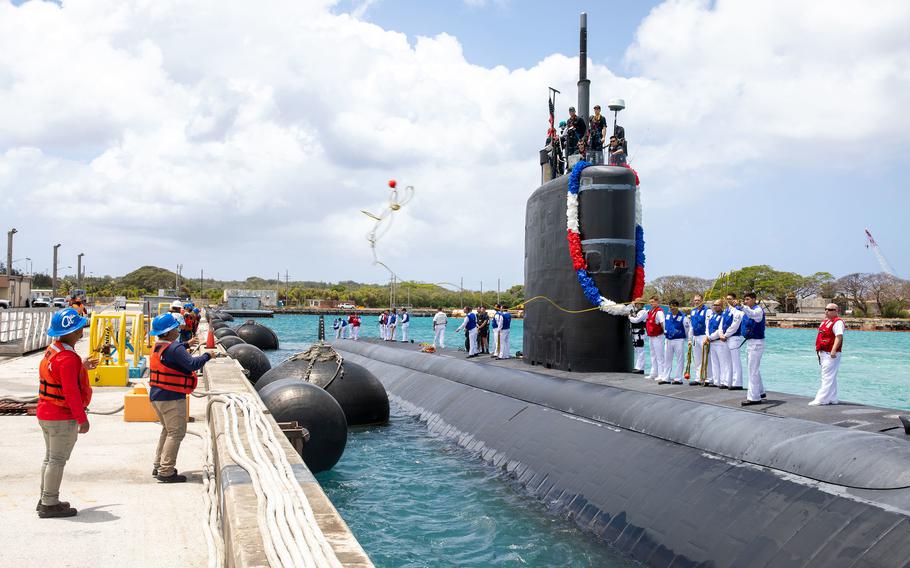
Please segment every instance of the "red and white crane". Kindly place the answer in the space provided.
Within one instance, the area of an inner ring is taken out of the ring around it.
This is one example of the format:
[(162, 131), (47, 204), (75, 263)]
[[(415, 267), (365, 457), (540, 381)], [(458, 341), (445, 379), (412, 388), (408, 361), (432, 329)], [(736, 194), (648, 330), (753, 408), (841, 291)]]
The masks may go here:
[(874, 239), (869, 229), (866, 227), (865, 232), (867, 239), (866, 248), (871, 248), (882, 269), (882, 271), (889, 275), (894, 276), (894, 271), (881, 251), (879, 246)]

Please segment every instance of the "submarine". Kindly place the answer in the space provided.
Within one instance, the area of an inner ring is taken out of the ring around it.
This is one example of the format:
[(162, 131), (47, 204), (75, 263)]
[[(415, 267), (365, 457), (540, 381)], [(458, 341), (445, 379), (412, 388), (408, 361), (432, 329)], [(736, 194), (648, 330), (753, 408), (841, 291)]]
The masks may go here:
[[(852, 404), (820, 408), (806, 407), (807, 398), (771, 392), (760, 409), (740, 407), (740, 393), (673, 385), (659, 386), (632, 373), (631, 335), (625, 310), (644, 284), (644, 251), (638, 176), (629, 167), (578, 162), (563, 176), (543, 167), (542, 184), (528, 197), (525, 228), (525, 289), (527, 298), (546, 298), (526, 304), (523, 359), (466, 359), (464, 352), (445, 350), (424, 354), (416, 345), (367, 340), (330, 342), (339, 355), (371, 372), (383, 384), (393, 404), (424, 422), (429, 431), (452, 440), (518, 483), (528, 494), (634, 560), (653, 567), (910, 567), (910, 443), (895, 410)], [(581, 14), (578, 114), (587, 117), (589, 85), (586, 75), (586, 15)]]

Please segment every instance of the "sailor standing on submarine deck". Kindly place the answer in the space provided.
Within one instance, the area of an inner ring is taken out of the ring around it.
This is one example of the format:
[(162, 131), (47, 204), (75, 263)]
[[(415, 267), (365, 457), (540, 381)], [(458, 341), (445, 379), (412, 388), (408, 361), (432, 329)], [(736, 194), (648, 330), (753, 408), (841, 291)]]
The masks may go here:
[(813, 401), (807, 404), (814, 406), (833, 404), (839, 404), (837, 388), (837, 375), (842, 357), (841, 353), (845, 328), (844, 322), (838, 316), (838, 304), (828, 303), (825, 312), (826, 318), (819, 327), (816, 342), (816, 352), (821, 368), (821, 385)]
[(498, 317), (498, 327), (499, 331), (498, 346), (498, 359), (506, 359), (510, 358), (510, 338), (511, 316), (507, 305), (501, 305)]
[(648, 311), (644, 309), (644, 302), (642, 298), (638, 298), (632, 303), (638, 311), (634, 314), (628, 316), (631, 323), (631, 332), (633, 340), (634, 358), (634, 373), (639, 374), (644, 374), (645, 360), (644, 346), (645, 328), (645, 322), (647, 318)]
[(469, 340), (469, 344), (468, 357), (476, 357), (478, 353), (478, 347), (477, 340), (478, 336), (477, 321), (477, 317), (470, 307), (467, 306), (463, 309), (466, 315), (461, 325), (456, 329), (456, 333), (463, 329), (467, 331)]
[(732, 390), (743, 390), (742, 365), (740, 349), (744, 340), (742, 333), (742, 322), (744, 313), (739, 306), (735, 293), (728, 293), (726, 299), (728, 306), (723, 314), (720, 337), (727, 347), (730, 353), (730, 382), (726, 385)]
[(646, 332), (648, 336), (650, 355), (651, 370), (647, 378), (659, 381), (663, 371), (664, 360), (665, 356), (664, 333), (664, 324), (665, 316), (663, 311), (656, 296), (650, 298), (650, 309), (646, 318)]
[[(703, 355), (703, 351), (707, 328), (707, 320), (710, 316), (711, 311), (708, 307), (704, 305), (701, 295), (695, 295), (692, 300), (693, 304), (693, 308), (690, 312), (689, 316), (690, 324), (689, 330), (688, 343), (692, 348), (693, 366), (690, 375), (690, 379), (700, 380)], [(705, 383), (711, 382), (710, 366), (709, 361), (706, 361)]]
[(444, 349), (445, 347), (444, 343), (445, 333), (445, 329), (447, 325), (447, 317), (442, 308), (438, 308), (437, 312), (433, 318), (434, 339), (433, 344), (434, 348)]
[(402, 336), (401, 342), (409, 342), (409, 337), (410, 315), (406, 308), (402, 308), (400, 318), (400, 324)]
[(658, 382), (660, 384), (683, 384), (682, 378), (685, 364), (685, 347), (689, 324), (688, 319), (679, 309), (679, 302), (675, 300), (670, 300), (670, 313), (665, 315), (665, 360), (663, 372)]
[(760, 404), (765, 396), (765, 392), (759, 366), (764, 349), (765, 329), (765, 315), (762, 307), (756, 304), (756, 295), (753, 291), (745, 294), (741, 308), (744, 313), (743, 326), (743, 334), (747, 348), (748, 388), (747, 399), (740, 404), (744, 406)]
[(706, 383), (706, 386), (712, 386), (727, 389), (730, 383), (730, 353), (721, 338), (721, 328), (723, 317), (723, 306), (720, 300), (715, 300), (712, 305), (713, 313), (708, 317), (706, 328), (707, 333), (704, 345), (710, 344), (710, 367), (713, 378), (713, 383)]

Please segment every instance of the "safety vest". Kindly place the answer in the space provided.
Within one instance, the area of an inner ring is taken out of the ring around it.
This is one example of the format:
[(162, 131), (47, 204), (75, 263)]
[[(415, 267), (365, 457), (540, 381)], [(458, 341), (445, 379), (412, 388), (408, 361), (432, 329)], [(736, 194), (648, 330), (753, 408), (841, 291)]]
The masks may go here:
[(476, 314), (472, 312), (466, 316), (467, 318), (466, 330), (470, 331), (475, 328), (476, 328), (477, 324)]
[(652, 308), (648, 313), (646, 324), (646, 332), (649, 337), (656, 337), (663, 334), (663, 330), (661, 324), (658, 323), (656, 317), (657, 313), (663, 310), (659, 307)]
[(743, 336), (747, 339), (765, 339), (765, 320), (764, 311), (759, 307), (755, 308), (762, 311), (762, 317), (760, 321), (756, 321), (747, 315), (744, 315), (743, 324)]
[(187, 329), (184, 331), (194, 331), (196, 326), (196, 317), (194, 313), (187, 311), (184, 315), (185, 325)]
[(380, 324), (382, 325), (386, 325), (388, 321), (388, 317), (386, 314), (382, 314), (380, 317)]
[(508, 312), (502, 312), (501, 317), (502, 315), (502, 323), (501, 330), (509, 330), (511, 322), (511, 314)]
[[(818, 330), (818, 334), (816, 340), (816, 351), (822, 351), (829, 352), (832, 350), (835, 340), (834, 327), (835, 323), (842, 320), (836, 316), (832, 319), (825, 319), (821, 324)], [(837, 352), (842, 352), (842, 341), (840, 346), (838, 346)]]
[(691, 310), (690, 315), (690, 319), (693, 335), (696, 336), (705, 335), (706, 329), (706, 322), (709, 310), (704, 305), (699, 308)]
[(361, 326), (360, 325), (360, 321), (359, 317), (355, 316), (351, 316), (349, 319), (351, 325), (357, 327)]
[(490, 327), (493, 329), (497, 329), (498, 327), (497, 318), (501, 316), (502, 314), (499, 310), (495, 311), (494, 315), (491, 319)]
[(161, 360), (161, 355), (172, 342), (157, 342), (154, 347), (150, 359), (150, 378), (149, 383), (151, 386), (160, 388), (165, 390), (187, 394), (193, 392), (197, 385), (197, 376), (195, 372), (187, 373), (171, 368), (163, 364)]
[(715, 333), (718, 329), (720, 325), (722, 318), (721, 314), (715, 313), (708, 318), (707, 329), (709, 335)]
[(405, 313), (401, 315), (401, 323), (402, 325), (408, 323), (409, 323), (409, 319), (410, 317), (408, 313)]
[(733, 337), (737, 336), (742, 335), (742, 321), (735, 332), (731, 334), (727, 334), (726, 331), (732, 324), (734, 319), (733, 310), (736, 308), (728, 308), (723, 312), (722, 319), (722, 329), (724, 330), (724, 334)]
[[(47, 348), (43, 358), (39, 364), (39, 377), (40, 381), (39, 392), (39, 400), (68, 408), (63, 391), (61, 380), (53, 373), (53, 364), (65, 357), (75, 357), (81, 361), (77, 353), (67, 348), (60, 342), (56, 341)], [(80, 365), (78, 384), (83, 408), (88, 407), (92, 396), (92, 392), (87, 371)]]
[(679, 311), (675, 316), (671, 313), (665, 316), (665, 332), (666, 338), (670, 340), (677, 339), (681, 339), (686, 337), (684, 325), (685, 316)]

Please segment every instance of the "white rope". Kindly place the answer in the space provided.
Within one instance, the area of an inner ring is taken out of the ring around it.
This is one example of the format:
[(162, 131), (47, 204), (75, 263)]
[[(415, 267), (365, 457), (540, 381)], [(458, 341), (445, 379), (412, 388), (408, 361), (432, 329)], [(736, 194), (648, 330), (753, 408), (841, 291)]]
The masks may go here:
[[(228, 452), (232, 460), (249, 473), (257, 498), (257, 519), (266, 554), (270, 565), (276, 568), (304, 567), (309, 568), (341, 568), (341, 564), (318, 524), (314, 514), (271, 424), (266, 420), (256, 399), (248, 394), (210, 392), (193, 393), (197, 396), (211, 396), (207, 406), (207, 415), (211, 415), (213, 404), (222, 404), (221, 413), (225, 423), (225, 436)], [(239, 432), (241, 415), (244, 422), (244, 433)], [(243, 446), (244, 437), (249, 448), (249, 453)]]

